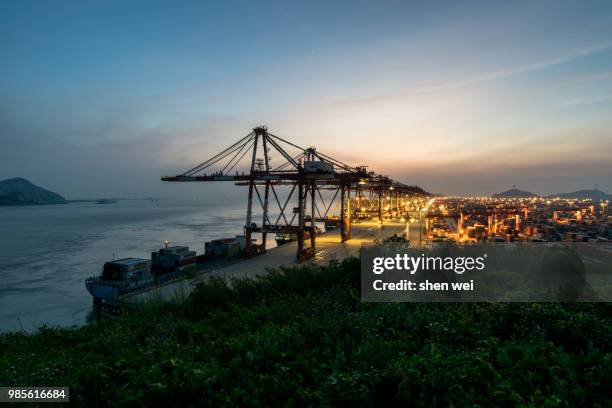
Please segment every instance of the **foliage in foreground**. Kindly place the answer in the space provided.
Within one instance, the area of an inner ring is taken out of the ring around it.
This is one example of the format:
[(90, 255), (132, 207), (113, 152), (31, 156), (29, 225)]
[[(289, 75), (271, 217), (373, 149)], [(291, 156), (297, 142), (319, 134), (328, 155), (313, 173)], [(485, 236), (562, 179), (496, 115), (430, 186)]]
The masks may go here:
[(70, 386), (72, 402), (89, 406), (201, 406), (269, 405), (326, 406), (350, 405), (371, 406), (610, 406), (612, 369), (610, 304), (367, 304), (359, 301), (359, 261), (354, 259), (320, 268), (307, 267), (277, 271), (264, 278), (234, 282), (231, 288), (219, 279), (200, 286), (184, 303), (156, 303), (141, 311), (102, 319), (97, 325), (71, 329), (42, 328), (36, 335), (14, 333), (0, 336), (0, 385)]

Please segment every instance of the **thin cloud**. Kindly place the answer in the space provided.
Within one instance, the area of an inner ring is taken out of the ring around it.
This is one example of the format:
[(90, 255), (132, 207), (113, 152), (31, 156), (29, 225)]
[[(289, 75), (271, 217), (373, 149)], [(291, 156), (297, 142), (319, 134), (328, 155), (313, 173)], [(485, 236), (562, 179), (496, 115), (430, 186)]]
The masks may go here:
[(559, 106), (568, 107), (572, 107), (580, 105), (589, 104), (593, 104), (611, 101), (612, 99), (612, 94), (608, 94), (610, 95), (606, 95), (590, 97), (578, 98), (566, 100), (561, 102)]
[(477, 84), (522, 74), (534, 72), (542, 70), (589, 56), (612, 48), (612, 41), (597, 44), (582, 48), (571, 50), (555, 58), (539, 61), (534, 63), (511, 67), (495, 71), (456, 81), (448, 82), (436, 85), (381, 95), (373, 96), (368, 98), (347, 100), (339, 102), (335, 105), (346, 105), (360, 103), (375, 102), (390, 99), (395, 99), (410, 96), (428, 94), (457, 89)]
[(609, 79), (610, 78), (612, 78), (612, 71), (607, 71), (605, 72), (601, 72), (576, 78), (574, 82), (582, 83), (583, 82), (590, 82)]

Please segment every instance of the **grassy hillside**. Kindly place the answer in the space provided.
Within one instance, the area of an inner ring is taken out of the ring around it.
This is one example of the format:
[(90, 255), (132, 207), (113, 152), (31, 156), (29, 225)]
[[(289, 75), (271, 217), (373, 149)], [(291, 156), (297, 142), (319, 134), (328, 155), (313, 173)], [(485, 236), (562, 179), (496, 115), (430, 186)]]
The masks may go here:
[(287, 404), (302, 406), (494, 406), (610, 406), (612, 369), (610, 304), (365, 304), (359, 301), (359, 262), (353, 259), (323, 268), (304, 268), (281, 271), (256, 281), (237, 281), (231, 290), (218, 279), (202, 286), (185, 302), (152, 305), (142, 311), (103, 319), (98, 325), (73, 329), (42, 329), (37, 335), (11, 334), (0, 336), (0, 385), (71, 386), (71, 401), (88, 406), (193, 406), (265, 406)]

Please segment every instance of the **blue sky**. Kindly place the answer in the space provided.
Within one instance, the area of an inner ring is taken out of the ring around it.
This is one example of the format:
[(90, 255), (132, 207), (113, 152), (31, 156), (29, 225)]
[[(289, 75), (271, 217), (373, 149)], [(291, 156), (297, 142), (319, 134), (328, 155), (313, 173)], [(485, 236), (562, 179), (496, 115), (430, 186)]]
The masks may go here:
[(491, 194), (513, 185), (543, 194), (593, 187), (612, 190), (612, 3), (606, 1), (430, 2), (426, 5), (404, 1), (251, 2), (59, 1), (3, 1), (0, 10), (0, 178), (22, 176), (72, 198), (104, 196), (192, 195), (203, 186), (168, 186), (159, 181), (159, 175), (177, 173), (205, 159), (258, 124), (266, 123), (272, 132), (306, 146), (312, 146), (353, 164), (368, 164), (372, 169), (435, 192)]

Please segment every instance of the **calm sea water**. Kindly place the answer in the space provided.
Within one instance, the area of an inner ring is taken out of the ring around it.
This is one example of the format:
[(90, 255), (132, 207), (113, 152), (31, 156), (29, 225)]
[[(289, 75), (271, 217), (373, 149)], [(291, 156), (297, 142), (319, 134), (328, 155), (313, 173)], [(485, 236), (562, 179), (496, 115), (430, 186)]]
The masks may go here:
[(73, 203), (62, 205), (19, 207), (0, 207), (0, 332), (24, 329), (30, 331), (43, 324), (67, 326), (82, 324), (93, 316), (92, 301), (84, 286), (86, 277), (99, 274), (105, 261), (126, 257), (150, 258), (150, 253), (160, 248), (167, 239), (174, 245), (186, 245), (202, 254), (205, 240), (227, 237), (242, 233), (245, 214), (245, 203), (217, 205), (205, 204), (198, 200), (182, 201), (168, 199), (154, 202), (144, 200), (122, 201), (113, 204)]

